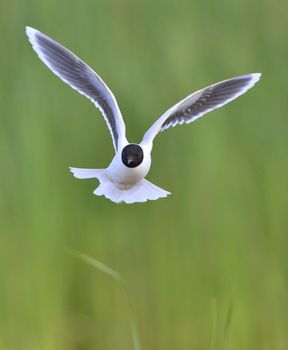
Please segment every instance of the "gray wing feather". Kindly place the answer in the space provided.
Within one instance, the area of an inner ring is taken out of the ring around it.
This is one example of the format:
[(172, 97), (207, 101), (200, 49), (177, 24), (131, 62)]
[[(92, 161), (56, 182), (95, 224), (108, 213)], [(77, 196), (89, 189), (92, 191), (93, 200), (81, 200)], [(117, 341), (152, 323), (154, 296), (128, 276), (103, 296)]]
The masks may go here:
[(236, 98), (241, 94), (245, 92), (243, 89), (248, 86), (252, 79), (252, 75), (246, 75), (234, 78), (210, 86), (192, 95), (183, 101), (174, 112), (171, 113), (163, 123), (161, 127), (161, 132), (171, 126), (175, 126), (178, 124), (189, 123), (209, 111), (220, 107)]
[(190, 95), (175, 105), (163, 114), (150, 128), (145, 134), (142, 143), (151, 143), (156, 135), (160, 132), (165, 130), (171, 126), (173, 127), (177, 125), (187, 124), (192, 122), (207, 113), (217, 108), (219, 108), (230, 102), (246, 92), (260, 79), (261, 75), (260, 72), (236, 77), (212, 85), (198, 91)]
[(125, 140), (125, 125), (115, 97), (100, 77), (86, 64), (70, 51), (58, 43), (42, 33), (32, 28), (28, 27), (26, 29), (27, 34), (32, 45), (39, 57), (51, 70), (65, 82), (80, 93), (90, 99), (100, 110), (105, 120), (111, 134), (115, 150), (117, 150), (119, 142)]

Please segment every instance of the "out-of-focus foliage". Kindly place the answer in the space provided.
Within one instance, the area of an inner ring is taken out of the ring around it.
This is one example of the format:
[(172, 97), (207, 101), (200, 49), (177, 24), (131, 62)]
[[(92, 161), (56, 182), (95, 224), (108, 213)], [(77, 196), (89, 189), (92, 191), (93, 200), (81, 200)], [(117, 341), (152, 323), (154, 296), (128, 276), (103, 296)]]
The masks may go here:
[[(126, 300), (116, 283), (65, 253), (66, 246), (86, 253), (109, 265), (124, 276), (135, 305), (143, 350), (207, 349), (284, 350), (288, 348), (288, 260), (287, 256), (288, 232), (287, 83), (288, 79), (287, 2), (282, 0), (230, 1), (96, 0), (4, 1), (0, 2), (0, 85), (0, 157), (1, 163), (0, 228), (0, 348), (5, 350), (132, 349)], [(95, 180), (77, 181), (68, 171), (69, 166), (102, 168), (108, 165), (113, 155), (112, 141), (101, 115), (90, 102), (65, 85), (43, 65), (32, 50), (24, 32), (25, 25), (33, 26), (59, 41), (77, 54), (97, 71), (115, 93), (127, 125), (128, 140), (138, 142), (146, 130), (162, 112), (190, 93), (211, 83), (245, 73), (262, 72), (264, 77), (257, 86), (233, 103), (208, 115), (191, 125), (170, 129), (156, 138), (153, 153), (153, 164), (148, 179), (173, 193), (168, 199), (132, 205), (116, 205), (91, 193), (97, 185)], [(226, 324), (230, 307), (231, 320)]]

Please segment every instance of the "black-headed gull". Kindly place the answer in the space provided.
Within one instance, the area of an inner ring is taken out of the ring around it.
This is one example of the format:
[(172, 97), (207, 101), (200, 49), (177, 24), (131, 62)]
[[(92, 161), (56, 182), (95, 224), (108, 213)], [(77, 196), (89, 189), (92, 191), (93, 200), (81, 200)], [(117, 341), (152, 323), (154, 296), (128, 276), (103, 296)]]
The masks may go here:
[(150, 169), (151, 163), (151, 154), (154, 138), (160, 132), (172, 126), (191, 123), (205, 114), (228, 103), (248, 91), (261, 77), (260, 73), (249, 74), (236, 77), (213, 84), (190, 95), (169, 109), (153, 124), (145, 134), (140, 144), (129, 143), (126, 138), (125, 124), (116, 100), (113, 94), (101, 78), (92, 69), (69, 50), (39, 31), (30, 27), (25, 27), (28, 38), (39, 57), (48, 68), (70, 86), (91, 100), (101, 112), (110, 131), (115, 149), (115, 155), (109, 166), (105, 169), (91, 169), (69, 168), (74, 176), (80, 179), (97, 178), (101, 184), (93, 193), (99, 196), (103, 195), (115, 203), (123, 202), (127, 203), (144, 202), (148, 200), (153, 200), (170, 195), (168, 191), (160, 188), (145, 179)]

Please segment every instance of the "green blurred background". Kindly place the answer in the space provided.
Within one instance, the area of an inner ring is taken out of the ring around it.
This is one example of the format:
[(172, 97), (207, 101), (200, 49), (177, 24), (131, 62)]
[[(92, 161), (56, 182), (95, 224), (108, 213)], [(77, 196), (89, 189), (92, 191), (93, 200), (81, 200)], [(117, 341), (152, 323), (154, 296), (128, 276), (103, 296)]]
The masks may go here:
[[(75, 248), (104, 262), (123, 275), (135, 306), (143, 350), (219, 349), (244, 350), (288, 350), (288, 207), (287, 156), (288, 6), (285, 0), (227, 1), (100, 0), (70, 1), (2, 0), (0, 28), (1, 51), (0, 60), (0, 146), (1, 172), (0, 221), (0, 348), (5, 350), (132, 349), (127, 303), (119, 285), (108, 277), (65, 253), (65, 247)], [(101, 115), (90, 102), (65, 85), (46, 68), (31, 49), (24, 32), (25, 24), (37, 28), (68, 47), (94, 68), (115, 93), (127, 125), (128, 140), (139, 143), (147, 128), (168, 108), (190, 93), (211, 83), (245, 73), (262, 72), (264, 77), (257, 86), (236, 101), (190, 125), (169, 130), (157, 137), (153, 153), (153, 166), (147, 179), (173, 193), (167, 199), (132, 205), (116, 204), (92, 194), (98, 183), (94, 180), (78, 181), (68, 171), (69, 166), (100, 168), (107, 166), (114, 154), (111, 139)]]

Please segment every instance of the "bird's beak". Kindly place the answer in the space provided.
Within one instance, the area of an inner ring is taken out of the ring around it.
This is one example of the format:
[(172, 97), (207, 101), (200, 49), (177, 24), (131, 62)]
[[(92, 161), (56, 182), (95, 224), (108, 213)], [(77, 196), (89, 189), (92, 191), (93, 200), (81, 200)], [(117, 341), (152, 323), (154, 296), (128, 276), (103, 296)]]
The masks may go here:
[(127, 161), (128, 165), (130, 165), (135, 162), (135, 157), (131, 155), (132, 156), (128, 156)]

